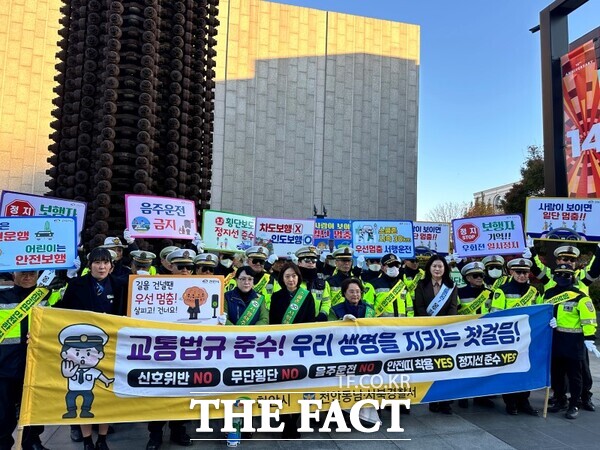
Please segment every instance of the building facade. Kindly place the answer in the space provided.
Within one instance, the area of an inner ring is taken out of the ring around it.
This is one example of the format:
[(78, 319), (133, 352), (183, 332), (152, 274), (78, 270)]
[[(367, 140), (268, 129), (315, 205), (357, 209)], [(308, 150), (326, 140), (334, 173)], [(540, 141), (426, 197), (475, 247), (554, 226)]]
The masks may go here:
[(490, 204), (494, 207), (497, 212), (502, 212), (502, 207), (501, 203), (505, 196), (512, 188), (515, 183), (511, 183), (503, 185), (484, 190), (473, 194), (474, 200), (475, 202), (479, 202), (483, 204)]
[(324, 205), (329, 217), (348, 218), (414, 219), (416, 214), (418, 101), (420, 29), (414, 25), (298, 7), (260, 0), (222, 0), (220, 6), (215, 103), (215, 119), (211, 208), (262, 216), (289, 217), (312, 216), (314, 204), (320, 210)]

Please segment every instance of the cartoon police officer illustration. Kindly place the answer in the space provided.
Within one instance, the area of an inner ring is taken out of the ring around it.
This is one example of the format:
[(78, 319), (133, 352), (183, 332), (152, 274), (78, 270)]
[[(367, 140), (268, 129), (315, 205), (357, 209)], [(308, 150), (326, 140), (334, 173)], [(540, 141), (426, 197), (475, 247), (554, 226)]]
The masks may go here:
[(101, 329), (91, 324), (76, 324), (65, 327), (59, 334), (59, 341), (63, 346), (61, 352), (62, 361), (61, 366), (62, 376), (68, 379), (68, 390), (65, 397), (67, 412), (61, 417), (68, 419), (77, 417), (77, 397), (82, 396), (81, 411), (79, 417), (84, 418), (94, 418), (91, 408), (94, 398), (93, 389), (97, 378), (107, 387), (114, 382), (114, 378), (108, 378), (96, 367), (104, 357), (104, 347), (108, 340), (108, 335)]

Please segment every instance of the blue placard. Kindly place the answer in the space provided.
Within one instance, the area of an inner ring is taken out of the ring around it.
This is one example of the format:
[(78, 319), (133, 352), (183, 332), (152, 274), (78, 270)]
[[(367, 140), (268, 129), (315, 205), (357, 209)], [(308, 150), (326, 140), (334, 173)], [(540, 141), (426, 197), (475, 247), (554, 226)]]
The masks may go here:
[(337, 249), (343, 247), (352, 246), (352, 224), (351, 220), (341, 219), (315, 219), (314, 238), (314, 245), (322, 251), (328, 251), (332, 253)]
[(76, 219), (72, 217), (42, 216), (33, 217), (0, 217), (0, 272), (6, 272), (72, 268), (77, 254), (77, 236)]
[(355, 251), (355, 256), (363, 256), (366, 258), (379, 258), (384, 255), (390, 253), (395, 255), (400, 259), (414, 258), (415, 253), (413, 225), (412, 221), (369, 220), (352, 221), (353, 241), (353, 247)]

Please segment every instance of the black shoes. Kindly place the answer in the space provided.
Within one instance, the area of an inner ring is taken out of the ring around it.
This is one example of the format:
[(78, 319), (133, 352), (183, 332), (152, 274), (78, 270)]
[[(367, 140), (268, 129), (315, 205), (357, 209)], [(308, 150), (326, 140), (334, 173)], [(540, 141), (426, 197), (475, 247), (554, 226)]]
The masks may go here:
[(567, 400), (565, 399), (560, 399), (562, 400), (558, 400), (551, 406), (548, 409), (549, 412), (554, 413), (567, 410), (568, 408)]
[(494, 408), (495, 406), (494, 402), (490, 398), (484, 397), (480, 397), (482, 398), (475, 398), (474, 400), (474, 404), (480, 406), (487, 408)]
[(71, 426), (70, 433), (70, 439), (74, 442), (81, 442), (83, 441), (83, 437), (80, 426), (76, 425), (77, 426)]
[(150, 438), (146, 446), (146, 450), (159, 450), (162, 444), (162, 441), (157, 440)]
[(506, 405), (506, 410), (507, 414), (512, 415), (518, 415), (518, 409), (516, 405)]
[(184, 432), (184, 433), (171, 434), (170, 436), (170, 440), (171, 442), (181, 446), (191, 446), (192, 444), (191, 438), (188, 434)]
[(96, 443), (95, 448), (95, 450), (110, 450), (108, 446), (107, 445), (105, 440), (101, 441), (99, 439)]
[(538, 416), (540, 412), (536, 409), (535, 409), (527, 402), (518, 406), (518, 411), (533, 416)]
[(595, 411), (595, 407), (591, 400), (581, 401), (581, 408), (587, 411), (593, 412)]
[(569, 407), (565, 415), (566, 418), (569, 419), (575, 419), (578, 417), (579, 413), (579, 411), (577, 407), (573, 406), (571, 407)]

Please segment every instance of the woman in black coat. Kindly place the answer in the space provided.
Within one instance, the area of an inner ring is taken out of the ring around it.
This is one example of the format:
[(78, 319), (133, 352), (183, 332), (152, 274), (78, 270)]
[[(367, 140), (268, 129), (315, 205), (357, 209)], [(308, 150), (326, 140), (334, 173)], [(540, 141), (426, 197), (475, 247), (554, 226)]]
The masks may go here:
[[(286, 263), (282, 268), (277, 279), (282, 289), (272, 294), (269, 315), (269, 324), (276, 324), (307, 323), (316, 321), (315, 314), (315, 305), (313, 296), (309, 291), (301, 287), (302, 277), (300, 270), (294, 263)], [(284, 424), (284, 429), (282, 435), (282, 439), (297, 439), (301, 437), (298, 431), (298, 424), (299, 414), (283, 414), (281, 417)], [(289, 308), (292, 303), (300, 306), (297, 308)]]

